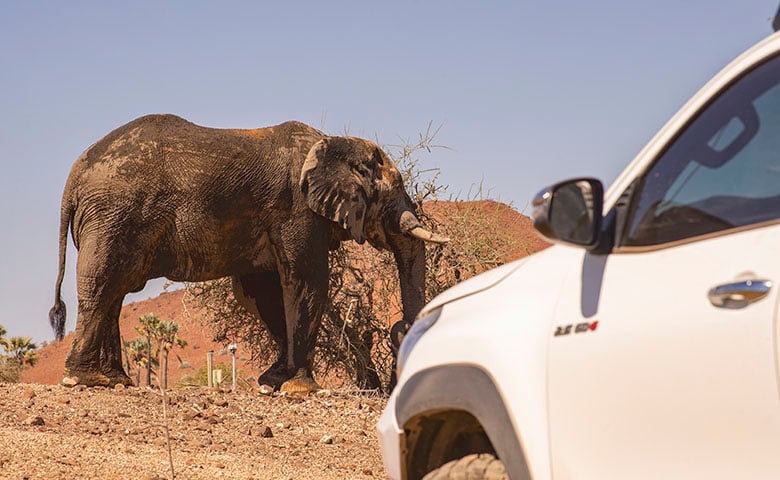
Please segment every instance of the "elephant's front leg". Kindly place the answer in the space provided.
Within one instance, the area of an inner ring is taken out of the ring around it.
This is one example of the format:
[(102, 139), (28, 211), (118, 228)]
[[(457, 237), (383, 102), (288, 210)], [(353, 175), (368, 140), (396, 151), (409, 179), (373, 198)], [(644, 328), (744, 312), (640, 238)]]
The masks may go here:
[(324, 233), (317, 235), (310, 232), (302, 242), (300, 237), (291, 238), (277, 253), (285, 315), (287, 348), (286, 370), (293, 375), (281, 387), (281, 391), (294, 392), (306, 392), (319, 390), (320, 386), (314, 381), (312, 369), (314, 350), (325, 305), (327, 300), (328, 284), (328, 258), (327, 239)]
[(268, 385), (278, 390), (284, 382), (290, 379), (295, 373), (287, 370), (288, 347), (283, 296), (279, 275), (277, 272), (257, 272), (232, 278), (232, 285), (235, 298), (247, 311), (256, 316), (265, 327), (279, 350), (278, 357), (271, 367), (261, 374), (258, 380), (259, 385)]

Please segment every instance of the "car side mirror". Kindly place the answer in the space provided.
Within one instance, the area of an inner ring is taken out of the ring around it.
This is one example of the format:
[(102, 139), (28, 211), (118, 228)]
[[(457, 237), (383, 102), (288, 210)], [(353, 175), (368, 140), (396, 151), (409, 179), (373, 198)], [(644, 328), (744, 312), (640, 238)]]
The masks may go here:
[(591, 250), (598, 246), (602, 220), (603, 198), (603, 186), (599, 180), (591, 178), (579, 178), (558, 183), (544, 189), (537, 194), (532, 203), (534, 226), (538, 232), (550, 241), (575, 245)]

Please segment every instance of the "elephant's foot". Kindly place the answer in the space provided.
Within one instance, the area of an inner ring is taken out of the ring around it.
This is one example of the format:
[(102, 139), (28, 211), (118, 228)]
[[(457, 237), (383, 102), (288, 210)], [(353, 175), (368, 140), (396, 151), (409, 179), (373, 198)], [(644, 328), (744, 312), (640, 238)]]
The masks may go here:
[(275, 391), (279, 390), (282, 385), (293, 377), (295, 372), (278, 363), (277, 362), (260, 375), (258, 382), (259, 385), (266, 385), (272, 387)]
[(62, 385), (70, 387), (78, 385), (82, 385), (90, 387), (96, 386), (111, 387), (120, 384), (127, 386), (134, 386), (133, 381), (123, 372), (112, 372), (107, 374), (91, 372), (76, 371), (68, 370), (66, 375), (62, 380)]
[(280, 392), (295, 393), (308, 393), (315, 392), (322, 389), (314, 380), (311, 374), (304, 369), (299, 369), (295, 376), (282, 384), (280, 388)]

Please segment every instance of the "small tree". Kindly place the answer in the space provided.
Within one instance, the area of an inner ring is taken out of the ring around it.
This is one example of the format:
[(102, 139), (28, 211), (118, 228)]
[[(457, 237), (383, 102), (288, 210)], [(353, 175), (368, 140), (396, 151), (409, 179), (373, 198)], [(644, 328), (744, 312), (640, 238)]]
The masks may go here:
[(12, 337), (9, 339), (0, 339), (0, 342), (13, 361), (15, 361), (19, 367), (32, 366), (37, 362), (38, 356), (35, 350), (37, 349), (37, 345), (32, 342), (32, 337)]
[(22, 369), (26, 366), (34, 366), (38, 359), (36, 351), (37, 345), (32, 342), (32, 337), (17, 337), (5, 338), (7, 331), (4, 327), (0, 326), (0, 344), (6, 353), (0, 359), (0, 381), (13, 382), (18, 382)]
[(152, 364), (157, 358), (158, 346), (153, 346), (152, 340), (155, 338), (155, 332), (158, 330), (161, 320), (156, 314), (151, 313), (147, 313), (138, 318), (141, 325), (136, 327), (136, 332), (146, 339), (147, 345), (146, 354), (147, 352), (146, 367), (146, 382), (147, 386), (151, 386)]
[(168, 359), (170, 350), (175, 346), (182, 348), (187, 345), (186, 341), (178, 336), (179, 325), (170, 320), (159, 322), (155, 333), (159, 346), (162, 359), (162, 374), (161, 389), (167, 389)]
[(140, 385), (141, 379), (141, 370), (147, 366), (149, 355), (149, 344), (147, 338), (141, 337), (124, 343), (128, 350), (128, 360), (130, 364), (135, 366), (136, 372), (136, 385)]
[(131, 356), (139, 367), (143, 364), (147, 371), (147, 385), (151, 385), (152, 365), (162, 366), (162, 374), (158, 380), (162, 389), (167, 388), (167, 371), (168, 355), (171, 349), (175, 346), (183, 347), (187, 345), (186, 341), (178, 336), (179, 325), (170, 320), (161, 320), (155, 313), (148, 313), (139, 317), (140, 326), (136, 326), (136, 330), (142, 337), (126, 344), (131, 350)]

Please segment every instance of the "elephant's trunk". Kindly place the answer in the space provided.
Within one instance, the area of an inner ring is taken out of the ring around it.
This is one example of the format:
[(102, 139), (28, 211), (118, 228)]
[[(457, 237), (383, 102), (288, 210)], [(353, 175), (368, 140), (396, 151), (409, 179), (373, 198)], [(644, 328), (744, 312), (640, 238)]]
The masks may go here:
[(400, 234), (394, 235), (389, 238), (391, 247), (396, 263), (399, 277), (403, 310), (403, 319), (395, 324), (391, 330), (391, 340), (396, 350), (400, 345), (402, 338), (425, 304), (425, 277), (426, 273), (425, 256), (425, 242), (409, 232), (416, 228), (422, 228), (416, 217), (410, 211), (404, 211), (400, 216)]
[(401, 290), (401, 296), (403, 308), (403, 319), (407, 324), (411, 324), (424, 305), (425, 301), (425, 246), (422, 240), (407, 238), (403, 250), (393, 250), (398, 270)]
[(391, 330), (391, 341), (397, 349), (405, 333), (425, 304), (426, 300), (425, 292), (426, 274), (425, 241), (439, 244), (449, 242), (448, 238), (433, 233), (424, 228), (414, 213), (408, 207), (399, 214), (393, 229), (401, 233), (390, 236), (389, 242), (395, 258), (399, 275), (403, 310), (403, 320), (396, 323)]

